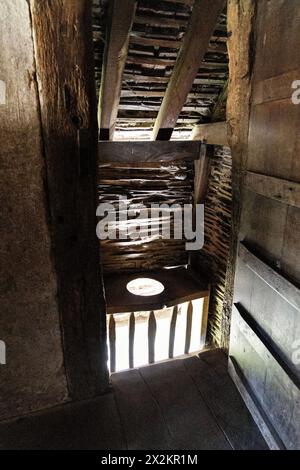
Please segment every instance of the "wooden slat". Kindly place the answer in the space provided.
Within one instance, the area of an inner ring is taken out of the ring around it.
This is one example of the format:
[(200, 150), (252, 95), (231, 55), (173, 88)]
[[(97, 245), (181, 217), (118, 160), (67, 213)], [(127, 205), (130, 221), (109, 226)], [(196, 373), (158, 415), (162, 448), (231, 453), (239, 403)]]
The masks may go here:
[(137, 36), (133, 34), (130, 37), (130, 43), (135, 44), (147, 46), (161, 47), (177, 49), (181, 47), (181, 41), (163, 39), (159, 38), (153, 38)]
[(169, 344), (169, 358), (173, 358), (174, 356), (174, 350), (175, 336), (177, 319), (178, 311), (178, 307), (176, 304), (173, 309), (170, 325)]
[(192, 325), (193, 311), (193, 305), (191, 301), (190, 301), (188, 305), (187, 314), (186, 330), (185, 343), (184, 353), (187, 354), (189, 354), (191, 338)]
[(197, 140), (204, 141), (208, 144), (228, 146), (227, 127), (227, 122), (217, 122), (213, 123), (196, 125), (193, 129), (191, 136), (191, 140)]
[(137, 15), (135, 18), (134, 23), (148, 25), (160, 27), (168, 27), (175, 28), (186, 27), (187, 25), (187, 21), (185, 20), (169, 18), (164, 17), (160, 16), (147, 16)]
[(183, 141), (173, 141), (169, 142), (99, 142), (98, 147), (98, 161), (101, 163), (108, 163), (121, 162), (126, 163), (157, 162), (169, 162), (181, 160), (194, 160), (199, 158), (201, 144), (199, 142)]
[(129, 450), (145, 449), (147, 450), (174, 449), (174, 445), (167, 427), (159, 407), (141, 376), (138, 369), (129, 371), (111, 375), (111, 380), (125, 432)]
[(257, 334), (258, 330), (254, 331), (253, 326), (242, 311), (239, 305), (235, 305), (233, 310), (232, 319), (232, 329), (230, 345), (230, 356), (232, 356), (245, 377), (245, 381), (252, 393), (255, 403), (263, 418), (266, 417), (265, 424), (274, 438), (274, 442), (278, 441), (278, 435), (285, 446), (290, 450), (298, 448), (300, 443), (300, 436), (298, 418), (299, 415), (300, 391), (299, 387), (291, 380), (290, 376), (278, 361), (274, 355), (269, 343), (261, 334)]
[(104, 59), (104, 63), (100, 91), (98, 115), (101, 140), (112, 140), (117, 117), (122, 81), (123, 72), (126, 60), (129, 42), (129, 35), (132, 25), (136, 8), (136, 0), (112, 0), (110, 3), (110, 21), (108, 31)]
[(203, 348), (205, 347), (207, 334), (208, 314), (209, 314), (210, 294), (203, 298), (202, 318), (201, 321), (200, 341), (200, 347)]
[(300, 183), (295, 182), (258, 173), (247, 171), (245, 175), (244, 183), (247, 188), (256, 193), (275, 200), (292, 206), (300, 208)]
[(269, 336), (253, 318), (242, 305), (238, 304), (234, 304), (234, 308), (242, 319), (255, 334), (271, 355), (273, 359), (277, 362), (289, 378), (300, 391), (300, 380), (296, 374), (292, 371), (287, 363), (281, 355), (274, 346), (272, 340)]
[(300, 289), (263, 261), (256, 256), (241, 242), (239, 245), (239, 257), (248, 267), (250, 269), (278, 294), (297, 310), (300, 311)]
[[(159, 98), (164, 97), (165, 91), (163, 90), (143, 90), (134, 89), (130, 90), (122, 90), (121, 94), (121, 98), (132, 98), (136, 97), (137, 98), (141, 97), (148, 98)], [(202, 100), (205, 99), (212, 99), (215, 97), (215, 93), (207, 93), (203, 92), (203, 93), (192, 92), (188, 94), (188, 99)], [(197, 139), (190, 139), (193, 140), (204, 140), (200, 138), (195, 138)], [(147, 102), (144, 103), (147, 104)]]
[(161, 409), (166, 423), (172, 436), (174, 448), (179, 450), (186, 449), (190, 450), (195, 449), (199, 450), (206, 449), (232, 449), (227, 440), (215, 421), (211, 413), (204, 402), (196, 386), (187, 373), (182, 361), (177, 360), (146, 367), (140, 369), (140, 373), (146, 382)]
[(170, 67), (174, 66), (176, 60), (172, 59), (167, 59), (156, 57), (143, 57), (131, 55), (129, 57), (128, 55), (126, 62), (128, 63), (140, 65), (144, 66), (145, 65), (152, 65), (156, 67)]
[(205, 199), (206, 194), (208, 185), (208, 181), (210, 170), (210, 157), (212, 153), (213, 149), (212, 148), (208, 148), (206, 144), (202, 144), (200, 151), (200, 158), (194, 161), (194, 204), (203, 204)]
[(184, 104), (208, 47), (210, 38), (214, 30), (218, 17), (221, 12), (225, 2), (222, 0), (216, 0), (212, 2), (209, 0), (198, 0), (195, 4), (192, 13), (191, 20), (176, 62), (173, 70), (172, 75), (155, 124), (153, 134), (153, 140), (169, 140), (176, 124), (177, 119)]
[(134, 312), (131, 312), (129, 319), (129, 368), (133, 368), (134, 366), (134, 349), (135, 329), (135, 316)]
[(151, 311), (149, 315), (148, 324), (148, 358), (149, 364), (154, 363), (155, 361), (155, 346), (156, 326), (156, 322), (155, 315), (153, 311)]
[(230, 356), (229, 359), (228, 370), (231, 377), (244, 402), (261, 432), (270, 450), (285, 450), (285, 447), (276, 432), (269, 420), (267, 415), (259, 405), (254, 395), (246, 381), (241, 370), (237, 364), (233, 357)]
[(198, 357), (192, 357), (184, 360), (184, 365), (188, 373), (192, 378), (197, 386), (203, 399), (211, 411), (220, 427), (223, 431), (231, 445), (236, 450), (243, 450), (247, 449), (258, 450), (268, 449), (267, 445), (260, 433), (250, 413), (245, 406), (227, 371), (227, 360), (225, 354), (222, 352), (226, 366), (218, 360), (218, 356), (216, 356), (217, 362), (213, 365), (206, 361), (205, 353), (201, 353)]
[(114, 315), (112, 313), (109, 318), (109, 338), (110, 358), (110, 371), (111, 373), (115, 372), (116, 368), (116, 324), (114, 319)]

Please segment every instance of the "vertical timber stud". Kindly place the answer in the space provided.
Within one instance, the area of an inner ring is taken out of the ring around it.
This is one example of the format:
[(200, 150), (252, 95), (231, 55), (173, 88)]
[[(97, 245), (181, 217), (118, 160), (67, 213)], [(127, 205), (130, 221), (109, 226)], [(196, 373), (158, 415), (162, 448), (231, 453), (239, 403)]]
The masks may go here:
[(49, 209), (49, 223), (51, 232), (55, 266), (58, 280), (58, 300), (60, 313), (65, 365), (70, 397), (78, 399), (93, 396), (105, 388), (108, 380), (106, 365), (106, 353), (105, 304), (99, 258), (99, 246), (95, 231), (96, 223), (96, 168), (97, 146), (97, 112), (93, 70), (93, 56), (90, 0), (71, 0), (63, 2), (59, 0), (29, 0), (31, 12), (43, 139), (46, 174), (45, 184), (47, 193)]
[(229, 76), (227, 106), (228, 139), (232, 155), (232, 229), (230, 249), (227, 270), (227, 277), (225, 289), (227, 293), (224, 309), (226, 313), (223, 317), (221, 328), (222, 333), (221, 346), (228, 350), (230, 329), (230, 315), (232, 306), (238, 234), (239, 229), (242, 193), (241, 189), (243, 174), (246, 167), (249, 125), (250, 107), (251, 85), (254, 51), (254, 28), (253, 24), (255, 16), (256, 0), (228, 0), (227, 8), (228, 28), (229, 37), (227, 43), (229, 58)]
[(135, 15), (136, 5), (136, 0), (111, 0), (109, 3), (109, 22), (107, 30), (106, 44), (99, 97), (98, 112), (98, 116), (100, 132), (100, 140), (113, 140), (113, 136), (117, 117), (122, 85), (122, 79), (128, 50), (130, 33)]
[(209, 42), (214, 30), (219, 16), (225, 4), (225, 0), (195, 0), (192, 12), (191, 20), (184, 38), (164, 97), (153, 129), (153, 140), (169, 140), (171, 136), (182, 108), (186, 100), (205, 54), (208, 48)]

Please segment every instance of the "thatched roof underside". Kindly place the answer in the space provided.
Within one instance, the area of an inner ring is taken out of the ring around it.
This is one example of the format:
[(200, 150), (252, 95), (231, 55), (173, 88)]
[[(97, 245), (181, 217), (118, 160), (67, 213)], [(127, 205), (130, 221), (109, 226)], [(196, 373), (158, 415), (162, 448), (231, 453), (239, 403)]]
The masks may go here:
[[(150, 140), (154, 124), (180, 48), (190, 20), (193, 0), (184, 0), (178, 1), (138, 0), (136, 14), (130, 36), (129, 48), (123, 76), (122, 88), (115, 133), (114, 140)], [(226, 18), (226, 11), (220, 15), (206, 54), (195, 79), (191, 90), (178, 118), (176, 126), (171, 138), (177, 140), (189, 139), (194, 124), (210, 121), (215, 106), (228, 78), (228, 59), (226, 43), (227, 39)], [(104, 47), (106, 40), (107, 0), (95, 0), (93, 13), (95, 57), (95, 71), (97, 91), (99, 94)]]

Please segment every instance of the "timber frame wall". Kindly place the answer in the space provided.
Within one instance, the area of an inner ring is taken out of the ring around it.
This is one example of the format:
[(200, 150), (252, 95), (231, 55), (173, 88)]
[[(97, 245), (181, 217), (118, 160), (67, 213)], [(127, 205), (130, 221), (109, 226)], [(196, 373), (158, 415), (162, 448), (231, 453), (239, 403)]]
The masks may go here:
[(0, 5), (3, 10), (0, 29), (2, 49), (0, 54), (1, 80), (6, 83), (6, 101), (0, 105), (1, 186), (4, 190), (1, 203), (5, 224), (1, 226), (2, 249), (1, 254), (1, 309), (0, 326), (1, 338), (7, 344), (7, 364), (1, 367), (0, 420), (54, 405), (70, 399), (88, 398), (105, 389), (107, 383), (105, 333), (105, 307), (100, 269), (98, 242), (95, 234), (97, 129), (95, 88), (94, 83), (90, 2), (86, 0), (67, 1), (51, 0), (3, 0)]
[[(299, 155), (300, 141), (299, 137), (300, 107), (292, 102), (293, 81), (300, 78), (300, 58), (298, 49), (300, 37), (300, 10), (298, 0), (269, 1), (265, 0), (241, 2), (230, 0), (228, 21), (233, 34), (228, 42), (231, 64), (228, 109), (234, 169), (234, 236), (233, 253), (237, 252), (230, 345), (230, 371), (270, 448), (296, 450), (300, 445), (300, 365), (295, 355), (300, 335), (300, 273), (299, 269), (300, 241), (299, 236), (300, 222), (299, 188), (300, 178)], [(235, 47), (239, 40), (240, 48)]]

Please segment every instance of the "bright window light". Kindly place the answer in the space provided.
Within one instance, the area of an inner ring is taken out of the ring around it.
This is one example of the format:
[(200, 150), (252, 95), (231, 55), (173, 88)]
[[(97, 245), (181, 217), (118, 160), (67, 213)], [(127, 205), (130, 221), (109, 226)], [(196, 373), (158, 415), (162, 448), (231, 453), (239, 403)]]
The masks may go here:
[(126, 287), (129, 292), (135, 295), (142, 296), (150, 296), (157, 295), (163, 292), (164, 290), (164, 285), (160, 282), (154, 279), (148, 278), (138, 278), (129, 282)]

